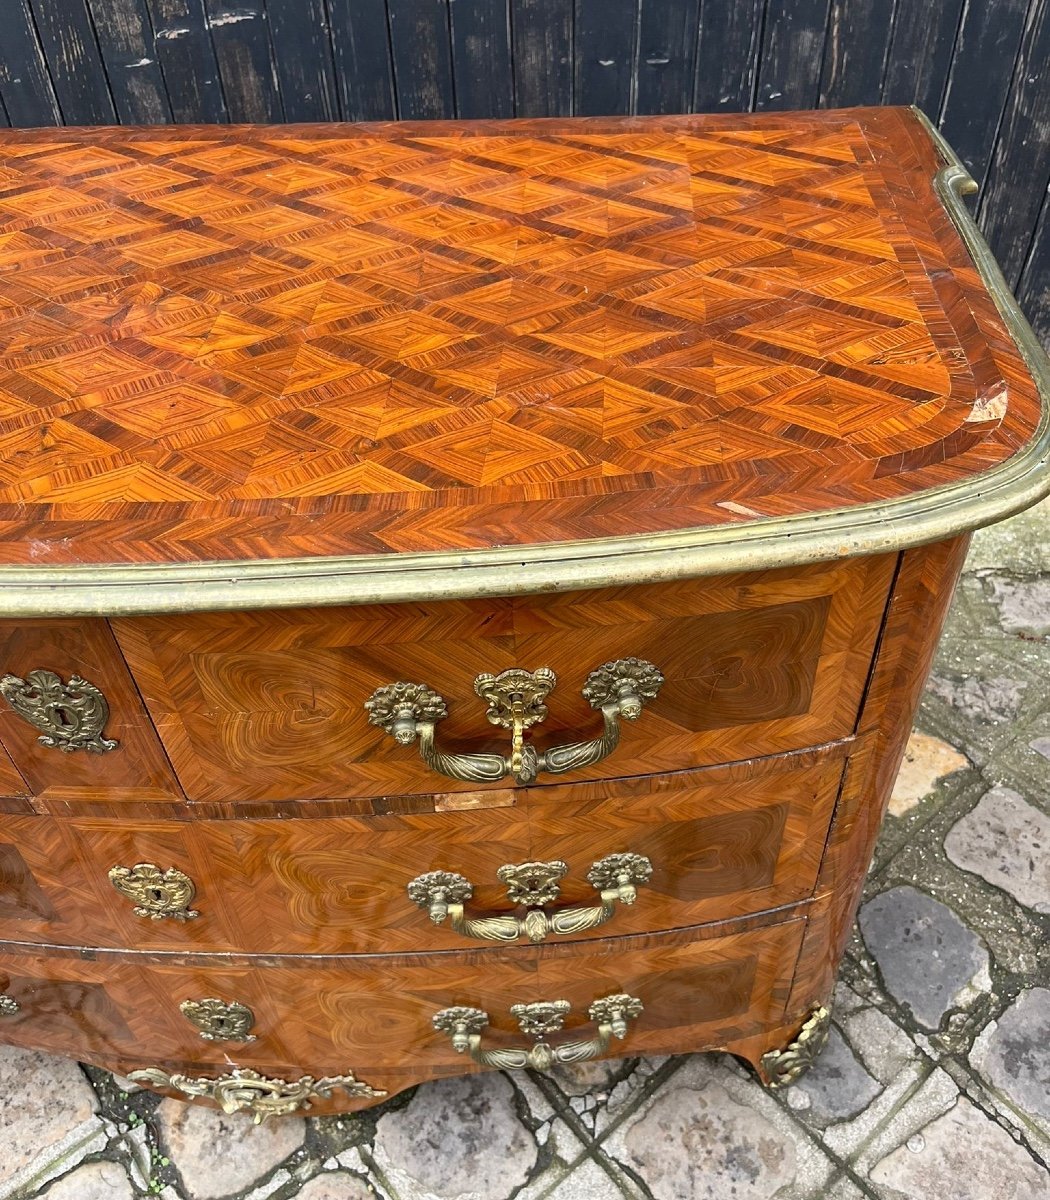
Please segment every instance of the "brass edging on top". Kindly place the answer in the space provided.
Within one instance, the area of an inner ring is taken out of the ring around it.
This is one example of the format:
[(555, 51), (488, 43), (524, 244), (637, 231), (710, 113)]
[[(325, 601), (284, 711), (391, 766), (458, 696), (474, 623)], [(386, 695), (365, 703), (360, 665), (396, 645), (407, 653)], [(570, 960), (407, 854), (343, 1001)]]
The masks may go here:
[(1018, 513), (1050, 493), (1050, 366), (962, 197), (978, 187), (945, 139), (919, 109), (911, 109), (947, 163), (932, 181), (1034, 380), (1042, 402), (1041, 420), (1031, 440), (1015, 456), (983, 473), (896, 500), (771, 519), (616, 538), (463, 551), (185, 564), (118, 564), (62, 567), (0, 567), (0, 617), (67, 615), (120, 615), (492, 597), (623, 585), (796, 565), (900, 550), (948, 538)]

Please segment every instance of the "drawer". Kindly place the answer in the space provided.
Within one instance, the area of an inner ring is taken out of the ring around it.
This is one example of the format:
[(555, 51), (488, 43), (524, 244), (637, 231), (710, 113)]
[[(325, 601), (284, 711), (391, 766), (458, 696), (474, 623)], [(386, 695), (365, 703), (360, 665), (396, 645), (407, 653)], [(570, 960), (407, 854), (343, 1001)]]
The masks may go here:
[[(550, 1036), (551, 1044), (594, 1037), (589, 1007), (607, 996), (627, 995), (640, 1001), (642, 1011), (628, 1021), (625, 1039), (612, 1041), (609, 1054), (658, 1054), (710, 1048), (775, 1027), (782, 1018), (806, 920), (798, 920), (712, 936), (696, 930), (516, 951), (499, 949), (428, 956), (250, 960), (211, 964), (206, 955), (187, 960), (143, 962), (141, 956), (102, 953), (88, 960), (76, 952), (43, 954), (0, 952), (0, 989), (9, 999), (0, 1018), (0, 1041), (78, 1057), (112, 1067), (161, 1066), (198, 1076), (239, 1066), (294, 1079), (304, 1072), (320, 1077), (349, 1071), (376, 1088), (394, 1091), (418, 1079), (473, 1070), (472, 1061), (453, 1047), (449, 1031), (435, 1030), (432, 1020), (440, 1011), (462, 1006), (488, 1014), (482, 1048), (530, 1047), (510, 1009), (513, 1005), (564, 1002), (564, 1032)], [(184, 1015), (183, 1003), (215, 1000), (249, 1010), (227, 1009), (218, 1027), (198, 1008)], [(199, 1024), (212, 1033), (256, 1040), (205, 1040)]]
[(437, 723), (437, 746), (463, 752), (507, 754), (510, 738), (487, 722), (485, 704), (475, 693), (476, 677), (515, 668), (552, 668), (558, 681), (544, 701), (548, 715), (527, 732), (539, 749), (598, 737), (603, 720), (581, 693), (589, 674), (606, 662), (634, 657), (655, 664), (666, 680), (633, 723), (625, 722), (619, 746), (602, 761), (574, 772), (572, 780), (648, 774), (780, 753), (845, 737), (853, 731), (897, 557), (883, 556), (782, 570), (579, 593), (463, 602), (125, 618), (111, 623), (180, 781), (190, 799), (216, 802), (469, 791), (508, 783), (467, 781), (440, 774), (368, 719), (365, 703), (377, 690), (398, 682), (427, 685), (445, 699), (448, 714)]
[[(306, 954), (449, 950), (500, 939), (561, 941), (674, 928), (755, 913), (797, 902), (812, 892), (837, 796), (847, 747), (841, 744), (820, 750), (663, 776), (478, 794), (470, 810), (433, 811), (434, 798), (419, 798), (432, 810), (384, 816), (255, 820), (127, 821), (110, 818), (5, 817), (0, 834), (0, 936), (11, 940), (149, 949), (184, 949)], [(145, 869), (152, 869), (163, 893), (172, 872), (193, 884), (195, 895), (168, 915), (136, 914), (131, 883), (150, 884)], [(466, 928), (458, 928), (455, 910), (439, 925), (429, 918), (430, 903), (460, 899)], [(509, 890), (547, 887), (543, 900), (515, 905)], [(120, 895), (107, 878), (114, 866), (134, 872)], [(638, 897), (628, 904), (614, 891), (625, 872)], [(421, 908), (409, 897), (407, 885), (417, 882)], [(182, 920), (187, 906), (199, 916)], [(433, 873), (460, 876), (460, 884)]]
[(182, 794), (106, 622), (86, 619), (54, 619), (37, 621), (0, 621), (0, 676), (4, 676), (0, 701), (0, 742), (33, 793), (48, 799), (171, 801)]

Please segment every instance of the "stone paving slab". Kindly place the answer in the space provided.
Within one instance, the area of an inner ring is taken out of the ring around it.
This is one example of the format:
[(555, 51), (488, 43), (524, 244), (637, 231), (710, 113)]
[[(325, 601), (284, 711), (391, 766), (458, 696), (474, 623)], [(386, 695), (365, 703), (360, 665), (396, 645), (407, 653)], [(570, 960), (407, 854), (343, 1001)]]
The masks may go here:
[(432, 1083), (358, 1115), (253, 1125), (247, 1119), (163, 1100), (100, 1071), (20, 1049), (0, 1048), (0, 1200), (572, 1200), (1050, 1200), (1050, 536), (1050, 503), (976, 536), (869, 876), (859, 921), (843, 963), (828, 1048), (797, 1086), (773, 1094), (761, 1088), (743, 1065), (726, 1055), (624, 1060), (561, 1068), (550, 1076), (488, 1074)]

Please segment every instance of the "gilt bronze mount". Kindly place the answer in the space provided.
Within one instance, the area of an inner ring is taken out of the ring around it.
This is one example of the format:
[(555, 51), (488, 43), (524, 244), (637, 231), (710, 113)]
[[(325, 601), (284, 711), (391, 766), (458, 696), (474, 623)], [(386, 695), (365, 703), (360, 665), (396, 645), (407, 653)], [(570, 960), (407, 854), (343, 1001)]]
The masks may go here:
[(306, 1074), (296, 1080), (269, 1078), (251, 1069), (234, 1068), (231, 1073), (213, 1079), (185, 1076), (155, 1067), (129, 1072), (128, 1079), (152, 1087), (182, 1092), (186, 1096), (211, 1099), (227, 1114), (245, 1111), (251, 1113), (255, 1124), (260, 1124), (269, 1118), (309, 1110), (316, 1099), (328, 1099), (337, 1088), (351, 1098), (380, 1098), (388, 1094), (358, 1080), (351, 1074), (316, 1079)]
[(25, 680), (9, 673), (0, 678), (0, 693), (17, 715), (41, 733), (37, 740), (41, 745), (68, 753), (82, 749), (95, 754), (103, 754), (118, 749), (118, 740), (104, 737), (103, 732), (109, 717), (109, 705), (100, 689), (77, 674), (72, 675), (65, 684), (59, 675), (49, 670), (37, 669), (28, 672)]
[(544, 702), (556, 684), (555, 672), (545, 666), (532, 671), (511, 667), (498, 675), (482, 674), (474, 682), (475, 693), (487, 703), (486, 719), (511, 733), (511, 750), (509, 756), (488, 753), (447, 754), (435, 745), (435, 725), (448, 714), (445, 699), (425, 684), (400, 681), (377, 689), (365, 703), (370, 721), (406, 747), (418, 739), (420, 756), (435, 771), (458, 780), (477, 783), (494, 782), (510, 776), (520, 785), (532, 784), (540, 773), (561, 774), (594, 765), (612, 753), (620, 741), (622, 720), (636, 720), (645, 704), (655, 698), (665, 679), (660, 670), (648, 661), (630, 657), (605, 663), (588, 676), (581, 693), (588, 703), (603, 714), (603, 733), (597, 738), (565, 744), (541, 752), (524, 739), (527, 730), (545, 719), (549, 712)]
[(182, 921), (195, 919), (201, 914), (190, 907), (195, 897), (196, 889), (192, 879), (175, 867), (163, 871), (153, 863), (139, 863), (130, 868), (118, 865), (109, 870), (108, 877), (114, 888), (133, 903), (135, 915), (155, 920), (169, 918)]
[(541, 942), (551, 935), (569, 936), (603, 925), (614, 915), (618, 904), (633, 905), (639, 887), (651, 878), (653, 867), (648, 857), (630, 853), (616, 853), (593, 862), (586, 879), (600, 894), (600, 904), (569, 907), (550, 913), (543, 910), (560, 895), (560, 882), (569, 869), (561, 860), (502, 865), (496, 877), (507, 886), (507, 894), (512, 903), (526, 908), (524, 915), (510, 914), (467, 917), (463, 904), (473, 896), (473, 884), (465, 876), (449, 871), (433, 871), (417, 877), (406, 886), (410, 900), (427, 910), (434, 924), (441, 924), (448, 918), (451, 928), (464, 936), (485, 941), (512, 942), (524, 937), (533, 942)]
[(229, 1002), (212, 997), (195, 1000), (185, 1000), (180, 1005), (180, 1010), (190, 1023), (197, 1028), (203, 1040), (248, 1043), (257, 1039), (250, 1031), (255, 1021), (254, 1013), (248, 1006), (235, 1001)]
[(588, 1018), (598, 1026), (595, 1037), (551, 1045), (545, 1039), (548, 1035), (560, 1033), (571, 1008), (568, 1001), (560, 1000), (511, 1005), (510, 1011), (524, 1035), (535, 1039), (531, 1047), (487, 1048), (482, 1047), (482, 1031), (489, 1023), (489, 1014), (481, 1009), (465, 1006), (450, 1007), (435, 1013), (431, 1021), (437, 1031), (447, 1033), (456, 1052), (469, 1054), (478, 1064), (503, 1069), (530, 1068), (544, 1072), (556, 1065), (586, 1061), (600, 1056), (606, 1052), (613, 1037), (624, 1039), (629, 1023), (641, 1015), (643, 1007), (641, 1000), (623, 993), (616, 993), (595, 1000), (588, 1009)]
[(767, 1086), (774, 1089), (787, 1086), (797, 1081), (813, 1064), (828, 1040), (830, 1029), (830, 1009), (824, 1005), (814, 1008), (793, 1040), (783, 1048), (769, 1051), (762, 1056), (761, 1064), (768, 1081)]

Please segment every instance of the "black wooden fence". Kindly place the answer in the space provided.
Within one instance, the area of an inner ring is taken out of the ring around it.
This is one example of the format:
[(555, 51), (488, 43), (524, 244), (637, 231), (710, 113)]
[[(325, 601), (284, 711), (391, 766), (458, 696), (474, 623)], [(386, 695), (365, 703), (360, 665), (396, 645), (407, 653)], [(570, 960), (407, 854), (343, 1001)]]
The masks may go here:
[(303, 121), (791, 109), (869, 104), (917, 104), (938, 122), (981, 186), (977, 216), (1023, 306), (1045, 340), (1050, 331), (1050, 0), (229, 0), (0, 0), (0, 125)]

